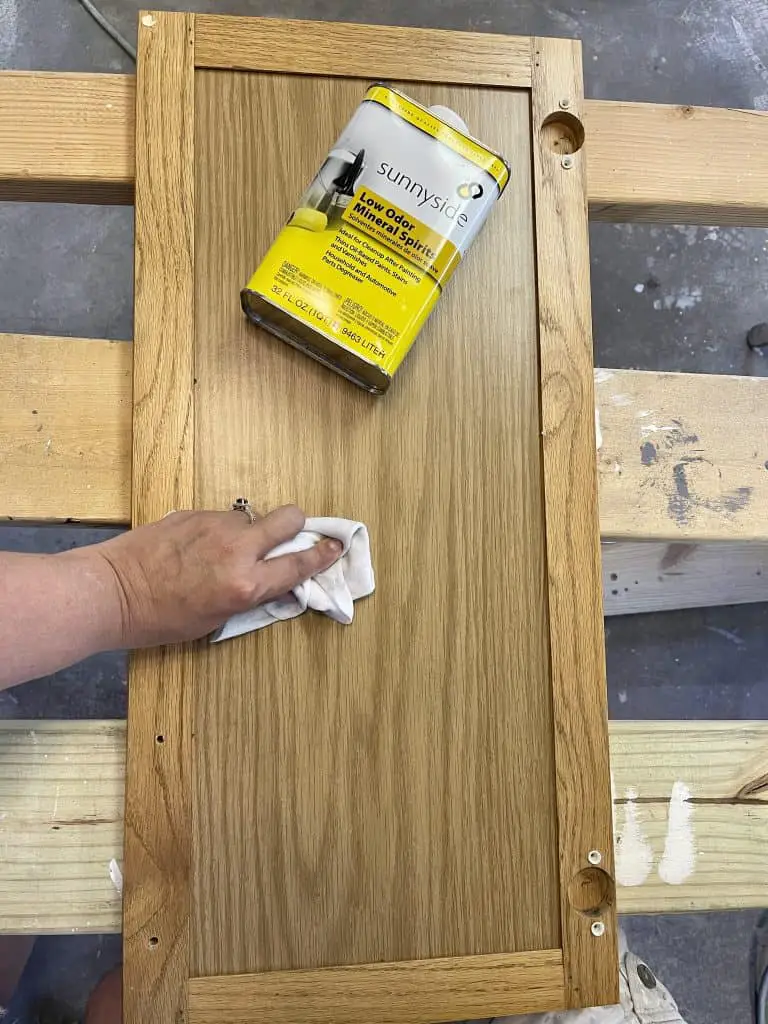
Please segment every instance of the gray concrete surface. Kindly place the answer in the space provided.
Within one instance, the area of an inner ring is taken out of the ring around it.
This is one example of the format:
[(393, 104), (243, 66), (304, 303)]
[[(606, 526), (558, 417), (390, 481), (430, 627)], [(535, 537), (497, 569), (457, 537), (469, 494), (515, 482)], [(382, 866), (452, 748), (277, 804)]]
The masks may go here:
[[(760, 0), (583, 0), (579, 3), (554, 2), (548, 11), (531, 0), (392, 0), (298, 0), (162, 3), (155, 7), (436, 26), (470, 30), (579, 36), (584, 42), (587, 95), (600, 98), (768, 108), (768, 4)], [(598, 363), (605, 366), (767, 375), (768, 357), (748, 353), (742, 339), (753, 322), (768, 319), (768, 232), (756, 230), (598, 225), (592, 227), (593, 309)], [(607, 636), (611, 715), (616, 718), (768, 718), (768, 605), (610, 619)], [(132, 210), (0, 204), (0, 330), (130, 339), (132, 332)], [(748, 979), (749, 940), (756, 914), (743, 913), (624, 919), (631, 946), (648, 959), (675, 994), (690, 1024), (729, 1024), (749, 1020)], [(75, 0), (0, 0), (0, 68), (131, 72), (131, 61), (103, 34)], [(114, 654), (0, 695), (1, 717), (121, 717), (125, 711), (125, 659)], [(56, 996), (81, 1011), (89, 986), (119, 956), (119, 940), (87, 937), (41, 939), (24, 982), (24, 995), (8, 1020), (36, 1021), (31, 1005), (42, 995)], [(0, 529), (0, 547), (22, 550), (54, 550), (103, 537), (99, 531)], [(102, 8), (127, 35), (135, 37), (136, 13), (144, 0), (102, 0)]]

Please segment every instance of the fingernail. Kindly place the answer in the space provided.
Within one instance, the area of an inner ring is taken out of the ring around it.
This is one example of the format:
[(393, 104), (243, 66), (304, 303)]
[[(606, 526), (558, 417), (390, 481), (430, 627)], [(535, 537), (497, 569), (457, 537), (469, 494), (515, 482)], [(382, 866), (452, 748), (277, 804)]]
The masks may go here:
[(340, 557), (343, 551), (343, 544), (337, 540), (327, 540), (325, 543), (325, 547), (329, 556), (336, 558)]

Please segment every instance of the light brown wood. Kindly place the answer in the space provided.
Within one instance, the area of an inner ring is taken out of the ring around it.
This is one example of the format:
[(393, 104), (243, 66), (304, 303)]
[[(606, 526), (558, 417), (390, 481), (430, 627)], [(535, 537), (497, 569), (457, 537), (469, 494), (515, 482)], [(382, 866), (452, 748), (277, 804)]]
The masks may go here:
[[(192, 973), (206, 975), (554, 948), (560, 937), (541, 491), (527, 93), (421, 86), (407, 89), (424, 103), (442, 102), (461, 110), (480, 137), (515, 158), (515, 186), (504, 196), (384, 400), (377, 401), (246, 322), (234, 299), (317, 166), (317, 138), (333, 139), (361, 97), (361, 84), (337, 79), (201, 72), (197, 73), (196, 242), (196, 501), (223, 508), (241, 493), (265, 508), (294, 499), (313, 513), (358, 516), (370, 526), (377, 577), (377, 594), (359, 605), (350, 630), (314, 616), (216, 647), (201, 655), (195, 733), (207, 739), (196, 747), (196, 840)], [(310, 135), (296, 134), (292, 126), (309, 103), (317, 113)], [(262, 181), (271, 181), (270, 198), (250, 217)], [(283, 117), (261, 121), (252, 111), (278, 109)], [(498, 536), (497, 524), (509, 520), (519, 527)], [(499, 319), (497, 305), (515, 314)]]
[[(194, 498), (192, 396), (194, 372), (194, 171), (194, 44), (192, 15), (155, 13), (141, 18), (137, 85), (134, 394), (132, 494), (132, 524), (137, 525), (158, 519), (170, 511), (192, 507)], [(129, 682), (125, 857), (123, 1005), (125, 1024), (168, 1024), (183, 1011), (188, 971), (189, 884), (191, 833), (189, 762), (191, 696), (193, 653), (188, 647), (138, 652), (131, 657)]]
[(195, 65), (200, 68), (283, 72), (367, 79), (404, 77), (416, 81), (515, 87), (529, 87), (531, 80), (531, 38), (476, 32), (463, 32), (382, 25), (366, 25), (327, 21), (308, 21), (235, 17), (201, 14), (196, 17)]
[[(764, 906), (768, 901), (768, 871), (764, 868), (768, 841), (768, 795), (758, 784), (768, 770), (768, 723), (759, 722), (614, 722), (609, 723), (612, 771), (615, 785), (615, 812), (620, 840), (625, 835), (627, 793), (634, 790), (636, 817), (653, 853), (643, 883), (625, 887), (619, 871), (617, 898), (619, 911), (629, 913), (719, 910)], [(125, 722), (110, 721), (7, 721), (0, 723), (0, 804), (6, 817), (0, 819), (0, 935), (121, 931), (121, 899), (108, 868), (113, 859), (122, 866), (125, 757)], [(682, 781), (691, 792), (696, 858), (692, 875), (672, 886), (658, 875), (668, 834), (670, 797), (676, 781)]]
[(129, 343), (65, 338), (37, 338), (19, 335), (0, 335), (0, 517), (27, 521), (74, 520), (115, 525), (125, 522), (130, 495), (132, 349)]
[(117, 204), (133, 202), (134, 160), (134, 105), (135, 81), (132, 76), (4, 71), (0, 73), (0, 199)]
[[(605, 616), (768, 601), (768, 547), (765, 543), (718, 541), (702, 543), (655, 541), (625, 541), (605, 540), (602, 545), (602, 560), (604, 611)], [(730, 640), (738, 646), (739, 638), (734, 635)]]
[[(606, 683), (600, 570), (588, 236), (584, 155), (561, 147), (562, 100), (567, 97), (569, 114), (577, 132), (583, 106), (581, 44), (564, 40), (539, 39), (535, 40), (532, 96), (533, 158), (538, 286), (542, 448), (554, 730), (554, 752), (556, 762), (561, 914), (566, 1007), (601, 1005), (618, 1001), (617, 932), (613, 894), (613, 850), (610, 813)], [(589, 869), (588, 852), (595, 850), (603, 857), (599, 871), (608, 891), (604, 901), (594, 903), (595, 914), (585, 914), (572, 889)], [(597, 940), (589, 928), (598, 916), (605, 926), (605, 934)]]
[(314, 1024), (368, 1024), (373, 1019), (379, 1024), (420, 1024), (457, 1017), (504, 1015), (541, 1012), (564, 1001), (562, 953), (559, 949), (515, 954), (468, 956), (386, 964), (378, 963), (315, 970), (189, 979), (189, 1024), (256, 1024), (267, 1019), (278, 1024), (292, 1024), (299, 1019)]
[[(598, 458), (600, 478), (600, 524), (603, 537), (639, 540), (648, 535), (675, 543), (699, 543), (713, 536), (768, 542), (768, 517), (762, 514), (763, 490), (768, 480), (758, 454), (768, 446), (768, 429), (763, 411), (768, 405), (768, 383), (766, 379), (597, 369), (595, 375), (602, 442)], [(0, 335), (0, 351), (9, 353), (0, 362), (0, 423), (6, 472), (0, 475), (0, 517), (31, 521), (78, 521), (86, 523), (127, 524), (130, 519), (130, 455), (131, 347), (125, 344), (99, 341)], [(687, 426), (681, 436), (696, 434), (698, 442), (682, 446), (681, 459), (700, 457), (719, 471), (711, 476), (703, 516), (700, 510), (683, 526), (668, 514), (670, 494), (675, 489), (674, 460), (660, 473), (658, 457), (650, 474), (642, 461), (645, 439), (663, 452), (676, 437), (664, 441), (669, 431), (647, 431), (637, 413), (658, 410)], [(32, 408), (45, 409), (57, 428), (48, 452), (38, 444), (37, 426), (27, 419)], [(733, 512), (734, 491), (746, 486), (758, 489), (758, 498)], [(727, 585), (720, 600), (715, 579), (704, 604), (731, 603)], [(731, 437), (731, 420), (741, 423), (740, 435)], [(684, 607), (696, 596), (680, 591), (678, 585)], [(752, 585), (744, 579), (744, 601)], [(663, 607), (673, 607), (668, 598), (660, 597)]]
[[(591, 218), (600, 220), (768, 226), (768, 198), (761, 184), (768, 175), (768, 115), (761, 111), (586, 100), (584, 110), (587, 133), (588, 188)], [(128, 203), (133, 202), (135, 80), (134, 76), (0, 71), (0, 199), (36, 199), (61, 202)], [(490, 46), (489, 65), (500, 58), (493, 41), (503, 37), (468, 32), (473, 48)], [(519, 68), (526, 58), (522, 48), (511, 64)], [(230, 48), (239, 45), (236, 25)], [(37, 130), (41, 120), (49, 127), (47, 133)], [(242, 58), (253, 61), (252, 51)], [(460, 57), (453, 67), (464, 66)], [(392, 77), (401, 73), (398, 63)]]
[(767, 226), (768, 210), (765, 183), (768, 178), (768, 112), (658, 104), (590, 101), (585, 111), (588, 142), (590, 216), (595, 219), (611, 221), (644, 221), (654, 223), (720, 224)]
[(596, 391), (602, 442), (599, 452), (600, 498), (604, 536), (680, 540), (764, 540), (768, 503), (768, 422), (764, 379), (694, 374), (666, 374), (604, 370), (596, 373)]

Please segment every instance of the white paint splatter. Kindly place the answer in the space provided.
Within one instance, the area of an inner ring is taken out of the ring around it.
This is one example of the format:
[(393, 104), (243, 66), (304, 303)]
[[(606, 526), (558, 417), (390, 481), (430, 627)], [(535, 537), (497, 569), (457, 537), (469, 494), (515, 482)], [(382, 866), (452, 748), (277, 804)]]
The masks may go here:
[(618, 693), (618, 697), (620, 704), (626, 704), (628, 700), (628, 695), (626, 690), (620, 690)]
[(19, 31), (19, 12), (20, 0), (0, 0), (0, 67), (7, 67), (14, 56), (17, 44)]
[(656, 299), (655, 301), (654, 299), (653, 306), (654, 310), (661, 310), (662, 306), (662, 302), (660, 299)]
[(683, 782), (678, 780), (673, 787), (668, 810), (668, 827), (664, 850), (658, 871), (659, 875), (664, 882), (671, 885), (679, 885), (685, 882), (692, 874), (695, 868), (696, 854), (692, 821), (693, 806), (690, 802), (691, 792)]
[(645, 290), (645, 285), (642, 283), (637, 283), (634, 287), (634, 291), (638, 294), (642, 294)]
[(668, 432), (678, 430), (680, 428), (674, 425), (668, 426), (659, 426), (652, 424), (640, 424), (640, 431), (643, 435), (652, 433), (663, 432)]
[(110, 879), (115, 889), (120, 896), (123, 892), (123, 877), (120, 867), (114, 858), (109, 862), (108, 869)]
[(601, 430), (599, 409), (596, 406), (595, 411), (595, 426), (596, 444), (596, 448), (599, 452), (602, 446), (603, 439)]
[(632, 887), (642, 885), (650, 875), (653, 865), (653, 852), (651, 844), (639, 820), (636, 802), (637, 794), (635, 789), (626, 789), (626, 802), (622, 805), (624, 817), (623, 825), (616, 828), (615, 861), (616, 878), (620, 885)]

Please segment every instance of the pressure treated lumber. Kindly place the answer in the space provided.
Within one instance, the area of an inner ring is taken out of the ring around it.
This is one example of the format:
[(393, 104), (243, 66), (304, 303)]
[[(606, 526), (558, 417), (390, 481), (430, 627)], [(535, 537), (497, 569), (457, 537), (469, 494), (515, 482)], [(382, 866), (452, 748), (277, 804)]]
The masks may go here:
[(768, 602), (768, 543), (714, 541), (706, 542), (641, 541), (602, 540), (603, 601), (605, 616), (688, 608), (761, 602)]
[[(562, 116), (562, 98), (568, 97), (568, 117), (578, 124), (583, 112), (583, 75), (580, 42), (538, 38), (533, 41), (532, 108), (534, 211), (536, 247), (542, 451), (550, 659), (555, 760), (557, 767), (557, 805), (561, 919), (565, 998), (563, 1009), (610, 1004), (618, 1001), (617, 928), (613, 894), (613, 862), (612, 823), (603, 798), (610, 786), (607, 728), (607, 701), (600, 562), (597, 474), (595, 455), (595, 414), (586, 175), (583, 153), (576, 152), (565, 166), (560, 148), (552, 145), (546, 127)], [(598, 850), (609, 891), (590, 916), (574, 903), (573, 888), (588, 865), (585, 851)], [(598, 917), (605, 929), (602, 941), (596, 942), (590, 926)]]
[[(599, 220), (768, 226), (768, 196), (762, 184), (768, 177), (768, 112), (758, 111), (589, 100), (585, 101), (590, 216)], [(0, 199), (35, 199), (73, 202), (130, 203), (133, 199), (134, 159), (133, 129), (135, 84), (134, 76), (0, 71)], [(39, 131), (39, 123), (46, 123), (46, 132)]]
[(590, 216), (596, 220), (751, 226), (768, 225), (768, 197), (765, 186), (768, 175), (768, 111), (756, 111), (640, 103), (592, 101), (587, 104), (586, 129), (588, 143)]
[[(160, 518), (172, 510), (194, 508), (192, 395), (194, 376), (194, 120), (193, 15), (157, 13), (143, 19), (139, 30), (136, 130), (137, 172), (136, 187), (132, 497), (131, 521), (134, 527)], [(125, 1024), (166, 1024), (183, 1015), (188, 975), (189, 904), (192, 814), (189, 783), (193, 652), (190, 645), (133, 652), (129, 664), (123, 967), (123, 1014)]]
[(96, 524), (120, 525), (126, 521), (130, 498), (132, 346), (128, 343), (0, 334), (0, 517), (33, 522), (78, 520)]
[(373, 1019), (379, 1024), (413, 1024), (433, 1018), (466, 1017), (479, 1013), (490, 1018), (499, 1006), (506, 1006), (511, 1013), (536, 1013), (564, 1002), (563, 952), (557, 950), (511, 954), (482, 955), (395, 963), (360, 964), (319, 970), (291, 972), (289, 987), (283, 972), (190, 979), (189, 988), (189, 1024), (258, 1024), (266, 1019), (277, 1024), (293, 1024), (298, 1019), (314, 1024), (368, 1024)]
[(195, 20), (195, 63), (198, 68), (298, 73), (308, 75), (338, 75), (347, 78), (369, 79), (373, 76), (386, 79), (402, 77), (404, 70), (412, 81), (528, 88), (531, 83), (531, 41), (529, 37), (396, 26), (349, 24), (343, 22), (288, 20), (199, 14)]
[(3, 71), (0, 75), (0, 199), (113, 204), (132, 203), (134, 187), (134, 124), (135, 80), (133, 76), (102, 74), (82, 74)]
[(637, 539), (708, 540), (766, 540), (768, 497), (768, 423), (765, 379), (718, 375), (676, 374), (598, 370), (595, 375), (597, 404), (602, 441), (598, 455), (603, 536)]
[[(768, 722), (609, 722), (617, 836), (625, 842), (627, 793), (635, 792), (634, 817), (650, 848), (647, 877), (634, 886), (622, 885), (622, 877), (631, 876), (632, 862), (619, 861), (617, 900), (620, 913), (657, 913), (765, 906), (768, 901), (768, 792), (764, 786), (768, 767)], [(7, 721), (0, 723), (0, 835), (0, 933), (17, 934), (121, 931), (121, 899), (110, 873), (110, 862), (123, 863), (123, 820), (125, 765), (125, 722)], [(691, 876), (672, 886), (659, 877), (668, 832), (670, 797), (677, 782), (690, 790), (691, 826), (696, 855)]]

